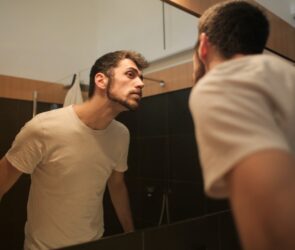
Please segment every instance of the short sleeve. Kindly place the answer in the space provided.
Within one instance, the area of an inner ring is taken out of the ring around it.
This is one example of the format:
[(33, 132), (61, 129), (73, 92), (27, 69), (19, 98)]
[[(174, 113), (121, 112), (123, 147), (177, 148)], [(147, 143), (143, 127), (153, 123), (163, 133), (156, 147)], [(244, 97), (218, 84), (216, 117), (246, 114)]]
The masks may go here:
[(274, 119), (272, 98), (264, 91), (258, 87), (235, 84), (224, 85), (220, 86), (220, 82), (206, 82), (206, 84), (194, 88), (190, 97), (190, 107), (196, 130), (196, 134), (205, 184), (205, 191), (209, 196), (219, 198), (224, 198), (228, 196), (228, 187), (225, 177), (228, 172), (240, 161), (246, 157), (258, 151), (268, 149), (280, 149), (289, 151), (289, 146), (285, 136)]
[(44, 139), (43, 131), (38, 117), (35, 117), (30, 121), (25, 124), (16, 137), (11, 147), (5, 156), (10, 163), (16, 168), (20, 171), (28, 174), (32, 174), (37, 165), (41, 162), (45, 150)]
[(124, 125), (122, 132), (121, 137), (120, 135), (121, 140), (120, 142), (121, 146), (121, 150), (120, 157), (114, 170), (118, 171), (119, 172), (123, 172), (127, 171), (128, 167), (127, 160), (128, 162), (128, 156), (130, 139), (130, 135), (128, 130)]

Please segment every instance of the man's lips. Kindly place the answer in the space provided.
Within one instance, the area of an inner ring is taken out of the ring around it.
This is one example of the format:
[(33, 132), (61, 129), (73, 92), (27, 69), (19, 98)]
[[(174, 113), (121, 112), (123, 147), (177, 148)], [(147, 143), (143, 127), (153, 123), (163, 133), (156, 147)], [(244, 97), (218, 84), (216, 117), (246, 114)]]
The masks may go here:
[(137, 96), (140, 100), (142, 96), (142, 92), (131, 92), (130, 95)]

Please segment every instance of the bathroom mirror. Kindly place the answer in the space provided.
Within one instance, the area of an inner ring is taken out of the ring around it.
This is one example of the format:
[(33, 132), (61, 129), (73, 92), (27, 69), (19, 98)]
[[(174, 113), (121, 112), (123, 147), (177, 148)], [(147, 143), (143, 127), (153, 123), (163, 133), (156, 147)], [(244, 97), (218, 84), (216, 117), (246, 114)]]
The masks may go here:
[[(159, 0), (110, 0), (100, 1), (92, 0), (82, 1), (78, 0), (44, 1), (30, 0), (26, 2), (20, 1), (1, 1), (0, 24), (3, 31), (0, 53), (5, 60), (1, 60), (1, 74), (69, 85), (75, 72), (79, 75), (81, 83), (87, 84), (90, 67), (97, 58), (107, 52), (122, 49), (132, 49), (140, 52), (151, 62), (151, 66), (145, 74), (167, 69), (192, 60), (191, 50), (195, 43), (197, 18)], [(129, 190), (132, 211), (137, 230), (160, 226), (204, 214), (204, 200), (200, 172), (197, 171), (197, 152), (194, 140), (192, 122), (188, 111), (187, 102), (189, 89), (172, 94), (152, 95), (143, 99), (140, 110), (133, 112), (125, 112), (117, 118), (130, 129), (131, 138), (129, 160), (129, 169), (125, 176)], [(18, 241), (16, 248), (22, 245), (18, 237), (22, 235), (25, 219), (26, 199), (30, 180), (29, 176), (24, 176), (20, 182), (13, 188), (1, 202), (1, 226), (13, 236), (3, 234), (3, 240)], [(106, 236), (123, 233), (106, 193), (105, 204), (105, 219)], [(31, 102), (0, 99), (2, 110), (5, 117), (14, 111), (14, 106), (18, 111), (27, 106), (31, 113)], [(21, 121), (16, 118), (6, 118), (12, 123), (11, 127), (19, 126), (32, 117), (19, 111), (14, 117), (21, 117)], [(39, 112), (57, 107), (49, 104), (39, 102)], [(159, 84), (157, 78), (146, 83), (146, 88)], [(1, 129), (1, 136), (11, 128), (3, 125)], [(2, 157), (6, 150), (1, 151)]]

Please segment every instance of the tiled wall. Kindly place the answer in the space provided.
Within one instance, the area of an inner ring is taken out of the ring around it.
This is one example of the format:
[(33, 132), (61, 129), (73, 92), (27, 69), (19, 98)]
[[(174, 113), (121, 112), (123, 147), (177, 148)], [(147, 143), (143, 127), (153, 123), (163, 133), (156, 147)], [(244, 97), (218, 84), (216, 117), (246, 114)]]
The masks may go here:
[[(22, 249), (24, 237), (24, 226), (26, 219), (26, 206), (30, 182), (30, 175), (22, 175), (15, 185), (13, 187), (2, 199), (0, 205), (0, 249), (11, 250), (15, 250)], [(0, 98), (0, 157), (3, 157), (11, 145), (15, 136), (24, 124), (32, 117), (33, 103), (29, 101), (25, 101), (2, 98)], [(52, 108), (52, 105), (47, 103), (38, 103), (37, 113), (39, 113)]]
[[(149, 97), (143, 99), (139, 109), (135, 112), (125, 112), (119, 115), (117, 119), (125, 124), (129, 129), (131, 136), (131, 141), (129, 153), (129, 169), (126, 175), (126, 179), (129, 189), (132, 208), (136, 227), (139, 229), (158, 225), (160, 221), (161, 212), (163, 208), (163, 194), (167, 197), (168, 203), (166, 203), (165, 212), (163, 216), (162, 224), (170, 223), (228, 209), (228, 205), (226, 201), (214, 201), (204, 196), (202, 176), (195, 139), (193, 123), (188, 107), (188, 100), (190, 89), (185, 89), (160, 95)], [(106, 236), (121, 231), (112, 209), (108, 199), (106, 199)]]

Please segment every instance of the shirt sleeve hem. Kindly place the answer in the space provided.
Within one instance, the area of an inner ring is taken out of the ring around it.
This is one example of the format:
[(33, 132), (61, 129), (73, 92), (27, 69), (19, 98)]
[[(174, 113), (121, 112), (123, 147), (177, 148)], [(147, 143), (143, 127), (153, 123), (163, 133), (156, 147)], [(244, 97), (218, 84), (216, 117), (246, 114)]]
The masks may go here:
[(5, 156), (6, 158), (13, 167), (22, 172), (26, 174), (32, 174), (32, 171), (30, 171), (22, 167), (20, 163), (8, 153)]

